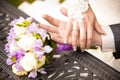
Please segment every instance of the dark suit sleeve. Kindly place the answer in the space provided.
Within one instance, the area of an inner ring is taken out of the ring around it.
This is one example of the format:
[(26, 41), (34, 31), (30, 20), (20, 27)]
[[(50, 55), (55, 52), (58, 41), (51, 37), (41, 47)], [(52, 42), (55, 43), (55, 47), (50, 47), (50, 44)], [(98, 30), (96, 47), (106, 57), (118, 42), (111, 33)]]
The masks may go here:
[(112, 30), (114, 37), (115, 42), (115, 46), (116, 52), (113, 53), (113, 55), (115, 58), (116, 59), (120, 59), (120, 24), (116, 24), (114, 25), (110, 25), (110, 27)]

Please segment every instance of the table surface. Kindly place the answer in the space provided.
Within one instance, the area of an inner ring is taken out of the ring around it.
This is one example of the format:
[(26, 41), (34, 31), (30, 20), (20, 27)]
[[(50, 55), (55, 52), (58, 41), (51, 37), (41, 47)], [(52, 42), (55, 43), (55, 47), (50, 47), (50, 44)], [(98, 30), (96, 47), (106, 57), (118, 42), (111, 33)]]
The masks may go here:
[[(72, 51), (65, 51), (55, 55), (60, 55), (60, 57), (58, 58), (53, 58), (53, 60), (51, 60), (50, 64), (49, 64), (45, 67), (46, 69), (47, 74), (45, 75), (43, 75), (39, 74), (37, 78), (34, 80), (119, 80), (120, 78), (120, 73), (100, 60), (93, 56), (87, 52), (83, 52), (77, 51), (76, 52)], [(31, 80), (33, 79), (29, 79), (25, 76), (21, 77), (16, 76), (11, 70), (11, 67), (6, 64), (7, 54), (4, 50), (5, 39), (10, 28), (10, 26), (8, 25), (10, 22), (12, 20), (19, 17), (19, 16), (28, 17), (28, 15), (27, 15), (11, 5), (4, 0), (0, 0), (0, 80)]]

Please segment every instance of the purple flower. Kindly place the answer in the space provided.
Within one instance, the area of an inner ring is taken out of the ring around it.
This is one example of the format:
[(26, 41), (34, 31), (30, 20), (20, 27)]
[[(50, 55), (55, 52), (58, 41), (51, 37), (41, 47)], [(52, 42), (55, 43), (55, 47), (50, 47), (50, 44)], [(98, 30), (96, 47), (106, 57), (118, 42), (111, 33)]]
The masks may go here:
[(23, 17), (19, 17), (19, 19), (15, 19), (12, 21), (11, 21), (10, 25), (13, 26), (17, 24), (19, 22), (23, 22), (25, 19)]
[[(36, 78), (37, 76), (37, 71), (33, 70), (33, 71), (30, 72), (28, 76), (28, 78)], [(38, 72), (42, 74), (46, 74), (48, 72), (43, 71), (46, 69), (44, 68), (40, 68), (38, 71)]]
[(5, 43), (5, 50), (6, 52), (10, 52), (10, 46), (8, 42), (6, 45)]
[(15, 63), (9, 58), (8, 57), (6, 61), (7, 65), (11, 65)]
[(48, 36), (47, 31), (41, 28), (37, 28), (39, 27), (33, 22), (30, 26), (29, 24), (28, 30), (29, 32), (34, 33), (38, 33), (42, 38), (43, 39), (47, 38), (50, 39), (49, 34)]
[(35, 54), (37, 54), (37, 57), (40, 58), (41, 58), (41, 56), (45, 53), (43, 47), (42, 48), (43, 44), (43, 43), (41, 39), (39, 39), (35, 41), (33, 48)]
[(35, 34), (38, 30), (39, 29), (35, 23), (34, 22), (28, 26), (28, 30), (29, 32), (34, 33), (35, 31)]
[(63, 44), (57, 44), (57, 47), (56, 52), (59, 53), (62, 51), (67, 50), (73, 50), (72, 46), (71, 45)]
[(28, 78), (36, 78), (37, 76), (37, 72), (34, 70), (30, 72), (28, 76)]
[(20, 61), (21, 58), (23, 57), (25, 52), (21, 49), (19, 50), (17, 50), (12, 53), (8, 54), (7, 64), (10, 65)]
[(10, 25), (12, 26), (16, 25), (16, 24), (18, 21), (18, 19), (13, 19), (15, 20), (11, 21)]
[(17, 62), (15, 64), (17, 71), (22, 71), (23, 69), (23, 67), (19, 64), (21, 63)]
[(42, 38), (43, 39), (48, 38), (48, 41), (50, 39), (49, 35), (48, 35), (46, 30), (39, 28), (37, 32), (38, 33), (39, 33)]
[(41, 39), (39, 39), (35, 41), (33, 48), (35, 54), (37, 54), (37, 57), (38, 59), (41, 58), (42, 55), (43, 57), (44, 53), (50, 53), (53, 49), (48, 45), (47, 45), (43, 47), (43, 43)]
[(13, 51), (13, 56), (14, 56), (18, 59), (22, 58), (24, 56), (25, 52), (24, 50), (20, 49), (18, 50), (14, 52)]
[(13, 41), (16, 36), (16, 35), (13, 28), (11, 28), (9, 33), (7, 34), (10, 36), (7, 37), (7, 41), (11, 42), (12, 41)]
[(45, 69), (46, 68), (41, 68), (37, 71), (42, 74), (46, 74), (48, 73), (44, 71)]

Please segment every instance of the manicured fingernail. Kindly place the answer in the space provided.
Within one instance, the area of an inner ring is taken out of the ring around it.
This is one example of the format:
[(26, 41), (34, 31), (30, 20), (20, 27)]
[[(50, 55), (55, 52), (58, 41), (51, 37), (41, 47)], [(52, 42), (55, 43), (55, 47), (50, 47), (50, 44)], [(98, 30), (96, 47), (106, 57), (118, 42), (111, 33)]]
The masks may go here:
[(64, 39), (64, 44), (68, 43), (67, 42), (67, 39)]
[(81, 52), (84, 52), (84, 49), (81, 49)]
[(87, 47), (88, 50), (90, 47)]
[(73, 50), (76, 51), (78, 49), (75, 47), (73, 47)]

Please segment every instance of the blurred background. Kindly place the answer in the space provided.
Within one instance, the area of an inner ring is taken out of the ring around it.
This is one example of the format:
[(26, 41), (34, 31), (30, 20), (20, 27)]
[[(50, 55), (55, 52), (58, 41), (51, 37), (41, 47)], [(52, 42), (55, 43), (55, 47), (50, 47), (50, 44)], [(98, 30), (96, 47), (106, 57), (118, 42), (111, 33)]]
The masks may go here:
[(48, 24), (45, 20), (43, 20), (41, 16), (43, 15), (41, 14), (48, 14), (54, 17), (55, 18), (61, 19), (62, 20), (66, 20), (66, 17), (62, 15), (60, 11), (60, 7), (63, 6), (65, 7), (66, 3), (66, 0), (7, 0), (7, 1), (22, 11), (28, 15), (32, 17), (39, 22), (43, 23), (47, 23)]
[[(27, 2), (31, 4), (35, 1), (37, 0), (7, 0), (8, 2), (17, 7), (22, 3), (26, 1)], [(59, 0), (59, 3), (62, 3), (66, 0)], [(44, 0), (38, 0), (41, 1), (46, 1)]]

